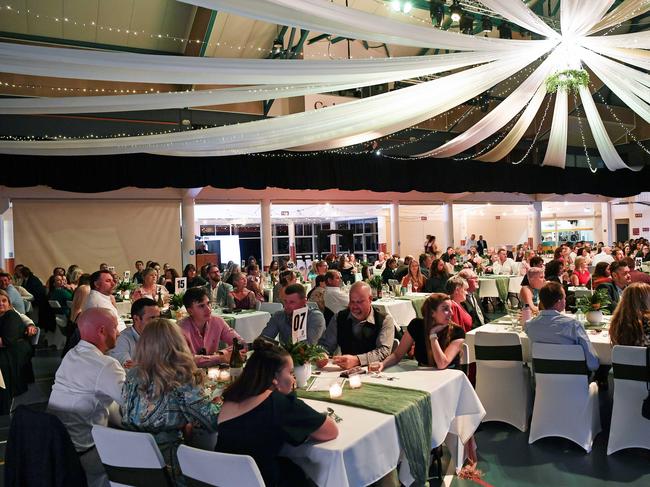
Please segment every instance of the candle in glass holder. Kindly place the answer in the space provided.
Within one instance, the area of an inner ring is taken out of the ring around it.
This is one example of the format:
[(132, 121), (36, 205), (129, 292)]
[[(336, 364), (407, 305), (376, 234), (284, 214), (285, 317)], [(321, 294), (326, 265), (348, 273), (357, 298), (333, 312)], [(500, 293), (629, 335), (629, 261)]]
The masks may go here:
[(329, 390), (330, 398), (338, 398), (342, 396), (342, 388), (340, 384), (336, 383), (334, 383), (330, 388)]
[(229, 382), (231, 378), (231, 377), (230, 373), (228, 369), (223, 369), (219, 371), (218, 379), (222, 382)]
[(207, 374), (208, 378), (212, 380), (217, 380), (219, 377), (219, 369), (215, 367), (208, 369)]
[(356, 374), (358, 375), (354, 375), (350, 376), (349, 380), (349, 384), (352, 389), (356, 389), (361, 388), (362, 383), (360, 375)]

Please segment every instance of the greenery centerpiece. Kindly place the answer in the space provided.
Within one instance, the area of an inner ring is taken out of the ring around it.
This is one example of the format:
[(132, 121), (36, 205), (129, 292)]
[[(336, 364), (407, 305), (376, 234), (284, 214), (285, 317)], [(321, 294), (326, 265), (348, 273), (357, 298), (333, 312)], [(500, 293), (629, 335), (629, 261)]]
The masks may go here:
[(583, 69), (573, 70), (575, 69), (567, 69), (555, 73), (547, 78), (545, 83), (547, 92), (550, 93), (555, 93), (559, 90), (563, 89), (569, 92), (577, 93), (581, 86), (587, 87), (589, 83), (589, 75), (587, 71)]
[(169, 307), (170, 311), (176, 319), (180, 319), (181, 308), (184, 306), (183, 301), (184, 292), (172, 294), (169, 301)]
[(296, 378), (297, 387), (305, 387), (312, 371), (312, 362), (318, 361), (327, 357), (327, 352), (321, 345), (312, 345), (305, 341), (294, 343), (285, 343), (281, 346), (291, 355), (294, 365), (294, 374)]
[(117, 285), (115, 289), (115, 291), (123, 292), (128, 291), (133, 291), (138, 288), (138, 284), (136, 282), (127, 280), (121, 280)]
[(369, 279), (368, 283), (373, 291), (373, 296), (375, 296), (379, 298), (381, 297), (382, 291), (383, 281), (381, 275), (374, 275)]
[(576, 305), (577, 309), (584, 313), (588, 322), (594, 324), (602, 323), (603, 315), (610, 314), (608, 307), (611, 303), (610, 297), (605, 289), (601, 289), (596, 291), (590, 296), (582, 296), (576, 299)]

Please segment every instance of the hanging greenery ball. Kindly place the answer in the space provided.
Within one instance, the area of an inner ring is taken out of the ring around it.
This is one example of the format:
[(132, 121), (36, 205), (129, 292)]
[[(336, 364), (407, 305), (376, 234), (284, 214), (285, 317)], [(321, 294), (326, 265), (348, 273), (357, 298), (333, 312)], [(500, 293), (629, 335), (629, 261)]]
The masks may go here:
[(559, 90), (565, 90), (568, 92), (578, 92), (580, 86), (588, 87), (589, 81), (589, 75), (587, 71), (583, 69), (577, 70), (570, 69), (557, 72), (547, 78), (545, 83), (547, 92), (550, 93), (555, 93)]

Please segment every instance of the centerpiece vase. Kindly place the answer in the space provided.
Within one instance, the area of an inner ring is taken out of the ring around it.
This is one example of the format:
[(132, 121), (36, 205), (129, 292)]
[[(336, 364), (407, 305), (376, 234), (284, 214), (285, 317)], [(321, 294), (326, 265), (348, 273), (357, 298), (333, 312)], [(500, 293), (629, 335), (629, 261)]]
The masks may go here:
[(592, 310), (588, 312), (587, 312), (585, 316), (587, 320), (590, 324), (596, 325), (601, 323), (603, 320), (603, 315), (602, 311), (598, 310)]
[(296, 385), (298, 388), (302, 388), (306, 386), (308, 380), (312, 373), (312, 365), (310, 361), (304, 364), (299, 366), (294, 366), (294, 373), (296, 380)]

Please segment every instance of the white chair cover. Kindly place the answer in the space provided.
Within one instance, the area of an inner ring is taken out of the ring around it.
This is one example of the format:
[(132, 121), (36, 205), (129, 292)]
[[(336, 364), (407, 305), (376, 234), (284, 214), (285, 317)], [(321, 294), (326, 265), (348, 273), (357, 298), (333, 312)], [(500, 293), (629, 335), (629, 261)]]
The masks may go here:
[(283, 310), (283, 306), (281, 303), (267, 302), (262, 302), (261, 301), (259, 310), (267, 312), (271, 314), (276, 313), (274, 312), (279, 311)]
[[(116, 467), (116, 470), (122, 469), (137, 469), (130, 474), (137, 475), (137, 470), (141, 470), (150, 475), (151, 485), (160, 485), (164, 487), (164, 483), (160, 483), (165, 471), (165, 463), (152, 435), (148, 433), (134, 432), (110, 428), (98, 425), (94, 425), (92, 429), (92, 435), (101, 460), (107, 469), (107, 473), (112, 487), (119, 487), (131, 485), (136, 485), (136, 482), (130, 483), (125, 483), (113, 481), (114, 477), (110, 471), (110, 467)], [(159, 472), (160, 478), (152, 477)], [(119, 478), (123, 479), (129, 475), (125, 474)]]
[(646, 347), (613, 346), (612, 356), (614, 375), (614, 397), (610, 433), (607, 450), (608, 455), (625, 448), (641, 448), (650, 449), (650, 420), (641, 417), (641, 409), (643, 400), (648, 396), (646, 381), (649, 372), (646, 367)]
[(509, 285), (508, 292), (514, 294), (518, 296), (520, 291), (521, 291), (521, 284), (523, 280), (523, 276), (514, 276), (509, 279)]
[(178, 461), (183, 475), (203, 483), (214, 486), (261, 487), (265, 485), (259, 470), (254, 460), (250, 456), (229, 454), (202, 450), (182, 445), (177, 450)]
[(478, 331), (475, 336), (476, 374), (476, 391), (486, 411), (483, 422), (492, 421), (498, 421), (507, 423), (525, 432), (528, 428), (528, 420), (530, 416), (532, 400), (529, 368), (524, 366), (520, 339), (518, 333), (491, 333)]
[(487, 278), (488, 279), (481, 279), (480, 281), (479, 294), (479, 298), (499, 298), (499, 292), (495, 280)]
[(600, 414), (598, 400), (598, 387), (596, 383), (588, 383), (588, 374), (583, 349), (578, 345), (565, 345), (532, 343), (533, 368), (535, 375), (536, 391), (529, 440), (529, 445), (541, 438), (552, 436), (563, 437), (576, 443), (590, 453), (594, 437), (601, 431)]

